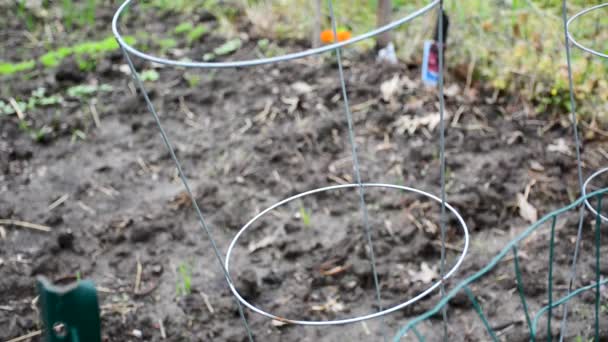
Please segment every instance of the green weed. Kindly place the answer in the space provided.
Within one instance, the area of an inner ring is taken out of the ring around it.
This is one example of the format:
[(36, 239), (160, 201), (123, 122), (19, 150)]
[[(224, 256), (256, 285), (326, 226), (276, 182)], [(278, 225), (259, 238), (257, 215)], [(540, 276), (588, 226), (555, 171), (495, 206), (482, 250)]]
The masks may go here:
[(191, 274), (191, 267), (187, 263), (183, 262), (178, 266), (178, 274), (179, 278), (176, 287), (176, 294), (178, 297), (181, 296), (189, 295), (191, 292), (192, 279)]

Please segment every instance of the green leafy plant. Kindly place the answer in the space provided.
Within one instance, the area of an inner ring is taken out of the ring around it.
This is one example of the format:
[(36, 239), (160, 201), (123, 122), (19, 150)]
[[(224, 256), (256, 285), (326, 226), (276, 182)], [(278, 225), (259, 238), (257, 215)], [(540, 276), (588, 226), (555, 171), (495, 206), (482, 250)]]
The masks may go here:
[(183, 262), (178, 265), (178, 280), (176, 286), (176, 293), (178, 297), (181, 296), (189, 295), (191, 292), (192, 279), (191, 274), (191, 268), (188, 263)]
[(207, 33), (208, 33), (208, 29), (209, 31), (208, 26), (200, 24), (202, 25), (198, 25), (188, 32), (186, 37), (188, 41), (188, 43), (192, 44), (193, 42), (198, 41), (201, 37)]
[(184, 22), (175, 27), (174, 32), (174, 33), (178, 35), (185, 34), (193, 30), (194, 27), (192, 23), (190, 22)]

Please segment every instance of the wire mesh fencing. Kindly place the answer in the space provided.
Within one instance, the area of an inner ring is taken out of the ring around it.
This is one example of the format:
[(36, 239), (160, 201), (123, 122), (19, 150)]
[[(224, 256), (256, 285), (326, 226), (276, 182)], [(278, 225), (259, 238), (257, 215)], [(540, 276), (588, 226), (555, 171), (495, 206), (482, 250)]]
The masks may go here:
[[(562, 0), (562, 15), (568, 73), (570, 100), (570, 117), (573, 130), (577, 164), (578, 181), (582, 197), (568, 206), (547, 215), (520, 234), (508, 244), (486, 265), (480, 270), (456, 285), (450, 291), (433, 309), (407, 323), (394, 337), (395, 342), (409, 334), (423, 342), (427, 337), (419, 331), (420, 326), (430, 323), (433, 316), (443, 309), (461, 293), (465, 293), (467, 298), (487, 333), (487, 338), (498, 342), (501, 338), (498, 326), (492, 324), (472, 289), (477, 286), (476, 290), (481, 291), (484, 287), (492, 287), (487, 282), (482, 286), (483, 280), (492, 276), (500, 267), (504, 266), (509, 254), (513, 269), (513, 274), (520, 303), (518, 309), (524, 314), (527, 331), (519, 336), (519, 340), (535, 341), (542, 338), (551, 341), (556, 337), (560, 341), (567, 340), (588, 341), (587, 336), (568, 334), (569, 317), (568, 312), (569, 302), (588, 291), (593, 291), (593, 317), (588, 326), (592, 326), (591, 340), (598, 341), (608, 338), (607, 331), (601, 329), (600, 319), (605, 309), (601, 304), (604, 296), (604, 287), (607, 281), (602, 277), (601, 260), (601, 224), (608, 220), (602, 210), (602, 202), (606, 189), (589, 192), (590, 185), (608, 171), (608, 168), (600, 169), (585, 179), (583, 174), (581, 153), (582, 143), (579, 133), (573, 75), (571, 45), (578, 47), (585, 52), (600, 58), (608, 58), (606, 54), (580, 43), (571, 31), (573, 23), (588, 14), (608, 7), (608, 3), (599, 4), (583, 10), (568, 18), (568, 1)], [(532, 315), (527, 298), (521, 268), (521, 258), (518, 254), (518, 248), (533, 235), (549, 229), (546, 245), (548, 255), (547, 284), (543, 290), (546, 294), (546, 305), (539, 306)], [(555, 234), (557, 221), (569, 211), (578, 211), (577, 232), (567, 277), (560, 281), (567, 283), (565, 296), (554, 297), (555, 270)], [(594, 277), (592, 283), (575, 288), (582, 245), (585, 233), (585, 219), (588, 215), (592, 217), (592, 222), (587, 226), (593, 231)], [(558, 332), (555, 331), (556, 323), (553, 318), (557, 308), (561, 309), (561, 321)], [(596, 184), (595, 190), (604, 186)], [(508, 315), (518, 315), (514, 311)], [(541, 320), (546, 326), (541, 328)], [(587, 331), (579, 326), (578, 330)], [(513, 340), (512, 336), (505, 340)]]

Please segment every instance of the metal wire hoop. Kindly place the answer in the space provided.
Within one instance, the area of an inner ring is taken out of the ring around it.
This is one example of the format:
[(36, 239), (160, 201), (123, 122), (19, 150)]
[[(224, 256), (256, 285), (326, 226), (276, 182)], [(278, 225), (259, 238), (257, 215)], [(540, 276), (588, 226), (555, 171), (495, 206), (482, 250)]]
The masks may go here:
[[(232, 283), (229, 284), (231, 290), (235, 297), (244, 305), (253, 311), (269, 318), (293, 324), (301, 325), (316, 326), (341, 325), (363, 321), (378, 318), (406, 307), (415, 303), (426, 296), (441, 285), (442, 283), (455, 273), (463, 261), (467, 253), (469, 244), (469, 235), (468, 228), (464, 220), (458, 212), (449, 204), (445, 202), (445, 207), (456, 217), (462, 229), (464, 237), (464, 246), (461, 254), (452, 268), (445, 274), (444, 278), (434, 283), (428, 288), (414, 297), (402, 303), (375, 313), (345, 319), (322, 321), (298, 320), (288, 319), (274, 315), (255, 306), (243, 298)], [(246, 231), (260, 218), (269, 212), (283, 205), (300, 198), (322, 192), (350, 188), (358, 188), (360, 184), (343, 184), (319, 188), (298, 194), (283, 200), (271, 206), (259, 213), (243, 226), (233, 239), (228, 248), (225, 260), (225, 268), (230, 274), (230, 260), (233, 250), (241, 235)], [(409, 187), (391, 184), (375, 183), (363, 183), (362, 186), (369, 188), (382, 188), (395, 189), (422, 195), (436, 202), (441, 203), (441, 199), (434, 195), (424, 191)]]
[(600, 4), (583, 10), (571, 17), (567, 22), (566, 28), (567, 32), (568, 38), (573, 44), (582, 50), (594, 55), (604, 58), (608, 58), (608, 55), (587, 47), (578, 42), (574, 37), (570, 31), (570, 26), (575, 20), (584, 15), (593, 11), (600, 9), (604, 7), (608, 7), (608, 2), (606, 3)]
[(112, 22), (112, 30), (115, 37), (119, 43), (128, 53), (148, 61), (161, 64), (180, 67), (201, 68), (220, 68), (247, 67), (280, 62), (302, 58), (323, 53), (341, 48), (375, 36), (400, 26), (428, 12), (434, 8), (439, 4), (440, 0), (433, 0), (427, 5), (400, 19), (381, 27), (345, 41), (332, 44), (317, 48), (310, 49), (299, 52), (273, 57), (249, 60), (226, 62), (212, 62), (180, 61), (154, 56), (140, 51), (128, 44), (123, 38), (118, 28), (118, 21), (123, 13), (135, 0), (126, 0), (115, 13)]
[[(608, 167), (604, 168), (597, 171), (589, 177), (588, 177), (584, 183), (582, 191), (583, 196), (586, 197), (587, 192), (587, 188), (589, 184), (593, 179), (602, 174), (608, 172)], [(598, 213), (596, 209), (591, 205), (588, 198), (585, 198), (584, 204), (595, 216), (599, 216), (603, 222), (608, 222), (608, 217)]]

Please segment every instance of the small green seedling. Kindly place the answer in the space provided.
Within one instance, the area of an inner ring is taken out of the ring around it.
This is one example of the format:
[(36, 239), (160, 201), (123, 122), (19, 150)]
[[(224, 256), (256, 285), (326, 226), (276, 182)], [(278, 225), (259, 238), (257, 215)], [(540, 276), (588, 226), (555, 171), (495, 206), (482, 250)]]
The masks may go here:
[(186, 263), (182, 262), (178, 267), (178, 281), (176, 287), (176, 293), (178, 297), (188, 295), (191, 293), (191, 270), (190, 266)]
[(226, 55), (234, 52), (238, 50), (242, 46), (242, 42), (239, 38), (235, 38), (226, 42), (220, 46), (214, 49), (213, 53), (218, 56)]
[(72, 133), (71, 142), (74, 142), (78, 140), (78, 139), (83, 140), (87, 139), (86, 138), (86, 133), (79, 129), (75, 129)]
[(103, 84), (101, 85), (79, 85), (68, 88), (67, 93), (69, 97), (77, 98), (81, 99), (85, 99), (99, 92), (109, 92), (113, 90), (113, 88), (111, 85)]
[(201, 81), (201, 77), (198, 75), (193, 73), (186, 72), (183, 76), (184, 78), (188, 83), (191, 88), (193, 88), (199, 85)]
[(201, 37), (207, 33), (208, 33), (208, 27), (205, 25), (197, 25), (197, 26), (188, 32), (187, 37), (188, 43), (192, 44), (193, 42), (198, 41)]
[(305, 227), (310, 227), (311, 225), (311, 215), (308, 211), (308, 210), (303, 207), (300, 207), (299, 211), (300, 217)]
[(193, 30), (194, 27), (192, 23), (190, 22), (185, 22), (180, 24), (174, 29), (174, 33), (180, 35), (180, 34), (184, 34)]
[(140, 77), (144, 82), (148, 81), (153, 82), (158, 80), (159, 78), (160, 77), (158, 72), (152, 69), (148, 69), (150, 70), (145, 70), (141, 72)]

